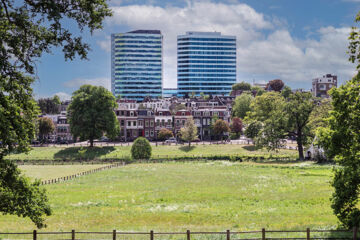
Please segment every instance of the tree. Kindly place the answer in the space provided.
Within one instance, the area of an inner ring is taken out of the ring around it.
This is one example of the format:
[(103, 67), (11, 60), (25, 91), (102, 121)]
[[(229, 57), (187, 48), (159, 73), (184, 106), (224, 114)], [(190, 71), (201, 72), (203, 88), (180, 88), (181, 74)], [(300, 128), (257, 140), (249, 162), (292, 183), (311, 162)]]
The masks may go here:
[(93, 140), (102, 137), (104, 132), (105, 132), (108, 137), (113, 139), (115, 136), (119, 135), (119, 125), (114, 110), (117, 107), (115, 97), (108, 90), (100, 86), (84, 85), (78, 90), (73, 93), (71, 103), (68, 108), (68, 115), (70, 127), (70, 130), (75, 139), (79, 137), (81, 141), (88, 140), (90, 141), (90, 147), (93, 147)]
[(39, 182), (31, 183), (21, 175), (14, 163), (4, 160), (4, 156), (14, 151), (20, 152), (29, 150), (29, 142), (34, 136), (34, 126), (37, 115), (36, 104), (34, 100), (31, 85), (34, 81), (36, 62), (44, 52), (50, 53), (52, 47), (62, 47), (66, 59), (72, 60), (77, 54), (82, 58), (86, 58), (89, 47), (79, 36), (74, 36), (70, 30), (63, 27), (65, 20), (76, 20), (81, 31), (88, 28), (91, 32), (102, 27), (102, 22), (105, 17), (112, 14), (104, 0), (90, 1), (47, 1), (43, 0), (33, 1), (27, 1), (1, 0), (0, 7), (0, 117), (0, 212), (7, 214), (15, 214), (21, 217), (29, 217), (39, 228), (44, 226), (44, 216), (51, 213), (45, 191), (39, 187)]
[(316, 135), (317, 130), (321, 127), (326, 127), (327, 125), (327, 120), (330, 116), (330, 112), (333, 108), (331, 102), (332, 102), (331, 98), (324, 98), (315, 105), (313, 110), (309, 118), (309, 124), (310, 134), (313, 139)]
[(265, 90), (262, 88), (258, 86), (254, 86), (251, 88), (251, 92), (252, 91), (254, 95), (259, 96), (261, 96), (264, 92), (265, 94)]
[(256, 144), (263, 147), (265, 146), (270, 150), (275, 150), (284, 145), (283, 139), (290, 137), (294, 137), (297, 142), (299, 155), (299, 159), (304, 160), (303, 150), (303, 146), (308, 140), (310, 133), (308, 124), (310, 115), (314, 107), (314, 102), (310, 93), (306, 93), (298, 92), (294, 94), (291, 94), (287, 101), (277, 92), (269, 92), (255, 98), (253, 105), (251, 114), (247, 120), (248, 122), (255, 121), (261, 122), (261, 128), (255, 140)]
[(286, 86), (281, 90), (281, 94), (285, 99), (289, 98), (292, 93), (292, 91), (290, 87)]
[(248, 123), (247, 124), (247, 128), (246, 126), (245, 131), (244, 133), (247, 138), (255, 139), (259, 134), (260, 130), (261, 130), (262, 126), (261, 122), (254, 120), (256, 121), (251, 121)]
[(233, 115), (234, 117), (238, 117), (242, 119), (244, 119), (249, 111), (251, 110), (250, 106), (254, 98), (251, 94), (244, 93), (246, 94), (241, 94), (240, 96), (236, 97), (235, 102), (233, 108)]
[(251, 84), (244, 82), (239, 82), (241, 83), (237, 83), (232, 86), (232, 90), (237, 90), (250, 91), (251, 89)]
[(219, 119), (218, 119), (214, 125), (214, 132), (217, 136), (221, 136), (221, 140), (224, 133), (230, 132), (230, 129), (228, 123), (223, 120)]
[(131, 148), (131, 154), (133, 159), (137, 160), (150, 159), (152, 150), (151, 146), (149, 142), (146, 138), (142, 137), (138, 137), (134, 142)]
[(53, 122), (50, 118), (44, 117), (40, 118), (39, 119), (39, 135), (41, 140), (44, 141), (44, 137), (48, 135), (54, 131), (55, 130), (55, 126)]
[(271, 90), (279, 92), (283, 89), (284, 85), (283, 81), (279, 79), (275, 79), (270, 81), (269, 82), (266, 87), (267, 90)]
[(37, 102), (40, 109), (43, 114), (58, 114), (60, 111), (60, 105), (61, 103), (59, 98), (56, 94), (53, 98), (44, 98), (38, 99), (38, 101)]
[(163, 128), (159, 131), (158, 135), (158, 139), (163, 141), (169, 139), (167, 138), (173, 137), (173, 133), (172, 131), (165, 128)]
[(195, 140), (197, 137), (197, 128), (192, 117), (189, 117), (186, 122), (184, 127), (180, 129), (181, 139), (187, 142), (188, 142), (190, 148), (191, 144), (191, 141)]
[(231, 127), (231, 131), (236, 134), (237, 137), (239, 137), (239, 136), (242, 131), (242, 127), (243, 127), (241, 119), (237, 117), (233, 117), (232, 120)]

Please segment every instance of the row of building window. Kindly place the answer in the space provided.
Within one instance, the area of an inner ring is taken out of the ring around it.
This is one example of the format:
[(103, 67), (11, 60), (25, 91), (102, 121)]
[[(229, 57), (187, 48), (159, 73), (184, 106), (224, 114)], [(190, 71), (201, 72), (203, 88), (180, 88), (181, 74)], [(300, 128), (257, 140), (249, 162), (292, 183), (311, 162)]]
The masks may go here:
[(129, 49), (117, 49), (116, 48), (115, 53), (161, 53), (161, 49), (159, 50), (145, 50), (135, 49), (137, 50)]
[(161, 36), (151, 35), (153, 36), (147, 36), (141, 35), (137, 36), (133, 35), (114, 35), (115, 39), (152, 39), (161, 40)]
[(188, 47), (178, 47), (178, 50), (232, 50), (236, 51), (236, 48), (226, 47), (192, 47), (186, 46)]
[(209, 51), (184, 51), (182, 52), (178, 52), (178, 55), (196, 54), (203, 55), (236, 55), (236, 52), (235, 51), (231, 52), (227, 52), (213, 51), (215, 52)]
[(215, 86), (213, 87), (218, 86), (227, 86), (225, 85), (232, 86), (233, 84), (233, 82), (227, 82), (229, 83), (224, 82), (218, 83), (212, 83), (202, 82), (198, 83), (188, 82), (182, 82), (177, 84), (180, 86)]
[(228, 78), (223, 79), (225, 78), (179, 78), (178, 80), (179, 84), (181, 82), (232, 82), (233, 85), (235, 83), (233, 82), (231, 77), (230, 79)]
[(116, 50), (120, 48), (124, 49), (125, 48), (144, 48), (157, 49), (161, 49), (161, 45), (156, 46), (148, 45), (138, 45), (124, 44), (120, 44), (122, 45), (118, 45), (115, 49)]
[(197, 63), (204, 64), (208, 63), (223, 64), (236, 64), (236, 61), (223, 61), (207, 60), (179, 60), (178, 63)]
[(193, 73), (195, 74), (178, 74), (179, 77), (236, 77), (236, 74), (197, 74)]
[(177, 44), (180, 46), (185, 46), (190, 45), (199, 46), (197, 45), (206, 46), (236, 46), (236, 45), (235, 41), (234, 43), (228, 43), (212, 42), (181, 42)]
[(236, 72), (236, 70), (226, 69), (181, 69), (177, 71), (180, 72), (191, 72), (189, 73), (194, 72), (218, 72), (216, 73), (225, 72)]
[(118, 61), (119, 63), (115, 64), (115, 66), (120, 63), (121, 62), (127, 62), (136, 63), (138, 62), (145, 63), (149, 62), (154, 63), (158, 62), (160, 63), (163, 61), (160, 59), (134, 59), (128, 58), (130, 59), (116, 59), (117, 63)]
[(160, 71), (161, 73), (162, 69), (160, 68), (130, 68), (118, 67), (114, 69), (117, 71), (122, 71), (126, 72), (133, 71)]
[(162, 74), (160, 73), (145, 73), (129, 72), (117, 72), (116, 71), (115, 76), (125, 76), (123, 75), (132, 76), (162, 76)]
[(161, 64), (147, 63), (118, 63), (120, 64), (115, 64), (116, 68), (117, 66), (126, 67), (134, 67), (132, 66), (141, 67), (160, 67), (161, 69), (162, 65)]
[(127, 57), (139, 57), (146, 58), (144, 57), (148, 58), (153, 57), (158, 58), (162, 56), (159, 54), (155, 55), (147, 54), (116, 54), (115, 57), (122, 57), (120, 58)]
[(185, 68), (232, 68), (236, 69), (236, 65), (178, 65), (179, 70), (180, 69)]
[(161, 81), (161, 76), (155, 77), (127, 77), (121, 76), (123, 77), (115, 77), (115, 81), (118, 80), (127, 80), (134, 81), (138, 80), (143, 81)]
[(230, 42), (234, 42), (237, 40), (234, 38), (196, 38), (190, 37), (192, 38), (186, 37), (188, 38), (178, 38), (178, 41), (207, 41), (212, 42), (216, 41), (215, 42), (219, 41)]
[(178, 56), (178, 59), (236, 59), (236, 56), (206, 56), (199, 55), (195, 56)]
[[(150, 41), (144, 40), (115, 40), (115, 43), (132, 43), (147, 44), (160, 44), (163, 42), (161, 41), (156, 41), (148, 40)], [(114, 45), (117, 46), (123, 46), (121, 45)]]

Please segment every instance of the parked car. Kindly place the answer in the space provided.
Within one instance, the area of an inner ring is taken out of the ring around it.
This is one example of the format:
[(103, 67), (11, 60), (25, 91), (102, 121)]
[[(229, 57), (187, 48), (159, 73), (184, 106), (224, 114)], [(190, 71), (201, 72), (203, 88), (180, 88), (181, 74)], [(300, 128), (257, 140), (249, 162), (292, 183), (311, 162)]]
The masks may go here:
[(173, 143), (177, 143), (177, 142), (176, 138), (170, 138), (166, 140), (165, 143), (171, 143), (169, 144)]

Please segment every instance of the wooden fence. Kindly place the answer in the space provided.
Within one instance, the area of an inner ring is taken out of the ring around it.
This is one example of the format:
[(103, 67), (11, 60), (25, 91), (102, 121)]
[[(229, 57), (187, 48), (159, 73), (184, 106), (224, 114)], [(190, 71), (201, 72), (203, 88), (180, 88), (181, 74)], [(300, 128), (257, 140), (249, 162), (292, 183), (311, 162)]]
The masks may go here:
[(192, 232), (188, 230), (185, 232), (155, 232), (152, 230), (148, 232), (123, 232), (115, 230), (111, 232), (78, 232), (74, 230), (70, 232), (39, 232), (35, 229), (33, 232), (13, 233), (4, 233), (0, 232), (0, 239), (6, 238), (7, 239), (18, 239), (19, 237), (23, 239), (31, 239), (35, 240), (42, 239), (69, 239), (73, 240), (82, 239), (110, 239), (114, 240), (119, 239), (139, 238), (147, 240), (164, 239), (184, 239), (188, 240), (195, 239), (206, 239), (239, 240), (298, 240), (339, 239), (343, 240), (347, 239), (352, 240), (358, 240), (358, 231), (357, 227), (352, 230), (311, 230), (308, 228), (305, 230), (287, 230), (283, 231), (279, 230), (267, 230), (264, 228), (258, 231), (233, 231), (227, 230), (223, 232)]
[(117, 167), (122, 166), (126, 163), (123, 162), (118, 163), (105, 166), (99, 168), (93, 169), (75, 174), (67, 176), (57, 178), (46, 180), (41, 181), (41, 184), (44, 185), (58, 183), (74, 179), (75, 178), (76, 178), (94, 173), (105, 170)]

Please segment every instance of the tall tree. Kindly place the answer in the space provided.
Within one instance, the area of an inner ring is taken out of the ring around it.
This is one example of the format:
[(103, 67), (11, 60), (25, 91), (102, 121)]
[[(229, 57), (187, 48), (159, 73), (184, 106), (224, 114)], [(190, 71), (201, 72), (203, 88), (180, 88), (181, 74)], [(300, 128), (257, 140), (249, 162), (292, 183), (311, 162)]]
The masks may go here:
[(163, 141), (169, 139), (167, 138), (173, 137), (173, 133), (172, 131), (165, 128), (164, 128), (160, 129), (160, 130), (157, 137), (158, 139)]
[(38, 101), (37, 102), (40, 109), (43, 114), (58, 114), (60, 110), (60, 105), (61, 103), (59, 97), (55, 95), (53, 98), (44, 98), (38, 99)]
[(181, 137), (183, 140), (188, 142), (190, 148), (191, 144), (191, 141), (195, 140), (197, 138), (198, 132), (197, 133), (197, 128), (192, 117), (191, 117), (186, 120), (185, 125), (184, 127), (180, 129)]
[[(350, 61), (357, 62), (357, 74), (354, 78), (338, 88), (332, 88), (330, 94), (332, 101), (332, 108), (326, 127), (319, 129), (318, 133), (320, 145), (324, 147), (328, 157), (334, 159), (339, 167), (334, 168), (334, 176), (332, 184), (335, 190), (332, 197), (332, 207), (335, 214), (340, 221), (344, 226), (349, 228), (354, 227), (360, 227), (360, 209), (359, 204), (360, 182), (360, 164), (359, 160), (360, 152), (360, 66), (360, 33), (359, 29), (354, 27), (349, 37), (350, 43), (349, 47)], [(356, 17), (355, 21), (360, 22), (360, 11)]]
[(279, 92), (283, 89), (284, 85), (283, 81), (279, 79), (275, 79), (270, 81), (269, 82), (266, 87), (267, 90), (271, 90)]
[(46, 136), (47, 136), (55, 130), (55, 126), (51, 119), (46, 117), (39, 118), (39, 124), (38, 122), (39, 128), (39, 134), (41, 141), (44, 141)]
[(68, 114), (70, 126), (70, 130), (76, 140), (78, 136), (82, 141), (86, 140), (90, 140), (90, 147), (93, 147), (93, 140), (102, 137), (104, 132), (109, 138), (113, 138), (119, 134), (119, 125), (114, 110), (117, 106), (115, 98), (108, 90), (101, 86), (83, 85), (80, 89), (74, 92), (72, 97), (72, 101), (68, 108)]
[(281, 91), (281, 95), (286, 99), (289, 98), (292, 93), (292, 91), (290, 87), (289, 86), (285, 86)]
[(303, 146), (309, 139), (310, 133), (308, 124), (310, 115), (313, 109), (315, 104), (310, 93), (303, 93), (299, 92), (290, 95), (290, 97), (286, 100), (277, 92), (268, 92), (256, 98), (252, 106), (252, 111), (247, 120), (249, 122), (256, 121), (261, 122), (261, 129), (258, 133), (258, 135), (255, 139), (256, 144), (260, 146), (265, 146), (270, 150), (274, 150), (284, 145), (284, 139), (288, 137), (294, 137), (297, 142), (299, 155), (299, 159), (304, 160)]
[(327, 120), (330, 116), (330, 113), (333, 108), (332, 106), (332, 102), (331, 98), (324, 98), (315, 105), (313, 110), (309, 118), (309, 125), (311, 137), (314, 138), (316, 135), (317, 130), (321, 127), (326, 127), (327, 125)]
[(39, 188), (39, 182), (30, 183), (20, 172), (12, 162), (4, 160), (4, 156), (13, 151), (29, 151), (29, 141), (34, 137), (34, 121), (37, 117), (36, 104), (33, 98), (31, 85), (34, 81), (36, 62), (44, 52), (51, 52), (51, 47), (62, 47), (66, 59), (72, 60), (77, 54), (82, 58), (86, 58), (89, 46), (83, 42), (81, 36), (74, 36), (71, 31), (63, 26), (66, 20), (75, 20), (80, 30), (88, 29), (92, 32), (102, 27), (102, 22), (105, 17), (112, 14), (104, 0), (96, 0), (82, 1), (78, 0), (70, 1), (24, 0), (25, 1), (1, 0), (0, 6), (0, 140), (0, 212), (7, 214), (15, 214), (21, 217), (28, 217), (39, 227), (44, 227), (44, 216), (51, 213), (44, 189)]
[(251, 94), (245, 93), (237, 97), (236, 97), (233, 108), (233, 115), (234, 117), (238, 117), (242, 119), (244, 119), (249, 111), (251, 110), (250, 106), (254, 98)]

